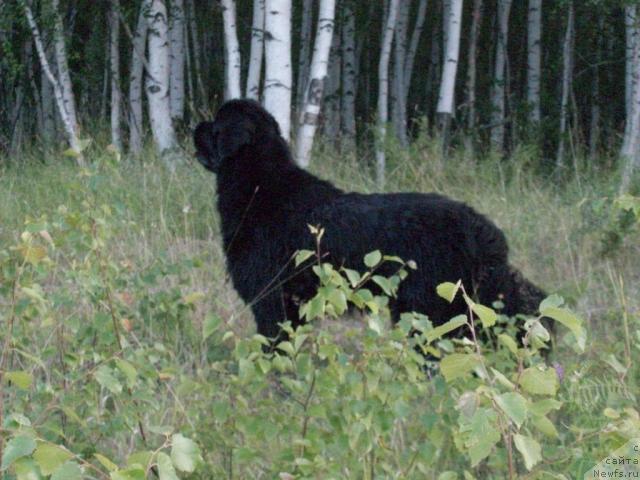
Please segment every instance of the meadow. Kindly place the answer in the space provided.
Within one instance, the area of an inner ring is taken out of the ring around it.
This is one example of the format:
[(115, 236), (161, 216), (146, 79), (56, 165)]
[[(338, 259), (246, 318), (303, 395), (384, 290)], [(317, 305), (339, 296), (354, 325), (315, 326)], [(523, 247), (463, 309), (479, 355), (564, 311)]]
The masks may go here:
[[(547, 333), (532, 326), (528, 346), (516, 345), (513, 319), (495, 318), (469, 304), (478, 329), (493, 330), (498, 340), (494, 345), (445, 337), (419, 315), (408, 315), (395, 330), (389, 327), (385, 296), (365, 299), (365, 314), (338, 320), (343, 299), (356, 303), (363, 298), (340, 270), (318, 264), (319, 284), (341, 294), (324, 296), (309, 325), (292, 334), (284, 355), (265, 356), (249, 309), (237, 298), (225, 271), (216, 210), (214, 178), (191, 158), (188, 146), (174, 171), (167, 169), (149, 149), (137, 160), (123, 158), (108, 149), (92, 146), (85, 152), (90, 165), (82, 170), (60, 153), (27, 152), (19, 163), (6, 163), (0, 171), (0, 296), (2, 479), (276, 478), (284, 479), (465, 478), (581, 478), (592, 466), (640, 434), (640, 415), (637, 408), (640, 346), (640, 199), (630, 196), (618, 197), (616, 172), (602, 163), (577, 159), (559, 179), (540, 170), (537, 149), (522, 146), (507, 160), (459, 148), (444, 158), (436, 142), (420, 138), (407, 150), (390, 144), (386, 191), (436, 191), (466, 202), (494, 220), (508, 235), (513, 264), (551, 295), (544, 307), (558, 320), (552, 353), (539, 354)], [(371, 170), (354, 156), (320, 146), (311, 170), (347, 190), (378, 192)], [(426, 367), (412, 346), (421, 339), (441, 360), (441, 367)], [(464, 294), (444, 285), (442, 295)], [(375, 268), (376, 259), (369, 259), (362, 272)], [(406, 336), (411, 329), (423, 332), (419, 338)]]

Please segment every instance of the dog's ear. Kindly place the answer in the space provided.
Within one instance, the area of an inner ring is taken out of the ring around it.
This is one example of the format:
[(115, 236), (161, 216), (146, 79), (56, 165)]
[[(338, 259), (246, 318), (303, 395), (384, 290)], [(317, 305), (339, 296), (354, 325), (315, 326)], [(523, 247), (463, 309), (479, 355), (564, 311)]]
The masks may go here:
[(231, 122), (221, 127), (220, 132), (217, 137), (217, 146), (219, 155), (223, 159), (231, 157), (237, 154), (245, 146), (252, 145), (256, 131), (255, 125), (252, 119), (244, 118), (240, 120)]
[(216, 139), (214, 133), (214, 126), (213, 122), (201, 122), (196, 128), (194, 132), (194, 143), (196, 147), (196, 158), (204, 167), (215, 173), (219, 166), (220, 162), (216, 146)]

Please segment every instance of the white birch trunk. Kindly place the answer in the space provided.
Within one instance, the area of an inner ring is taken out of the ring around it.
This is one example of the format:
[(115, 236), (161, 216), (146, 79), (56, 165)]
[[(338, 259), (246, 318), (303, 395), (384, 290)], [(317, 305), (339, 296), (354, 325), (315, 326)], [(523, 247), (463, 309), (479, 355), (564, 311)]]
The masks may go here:
[(291, 0), (266, 0), (265, 5), (265, 55), (266, 61), (264, 91), (264, 106), (274, 116), (280, 127), (281, 133), (284, 139), (289, 141), (291, 128), (292, 67), (291, 62)]
[(182, 120), (184, 116), (185, 92), (185, 45), (184, 40), (185, 18), (184, 0), (172, 0), (169, 36), (170, 42), (170, 107), (172, 120)]
[(170, 51), (168, 33), (167, 11), (163, 0), (151, 0), (149, 14), (148, 48), (149, 54), (149, 75), (147, 76), (146, 89), (148, 101), (150, 122), (155, 145), (161, 154), (175, 146), (175, 134), (171, 117), (169, 87), (170, 71)]
[(636, 48), (638, 32), (637, 23), (637, 5), (629, 5), (624, 8), (625, 18), (625, 46), (626, 50), (625, 61), (625, 105), (627, 118), (630, 118), (632, 114), (634, 82), (635, 75), (634, 64), (634, 56)]
[(80, 166), (84, 166), (84, 161), (81, 144), (77, 135), (77, 130), (67, 109), (69, 104), (65, 102), (64, 94), (61, 82), (53, 74), (50, 68), (42, 42), (41, 36), (31, 10), (25, 2), (24, 9), (36, 48), (41, 66), (53, 88), (57, 106), (67, 137), (70, 147), (75, 153), (75, 158)]
[[(620, 189), (621, 193), (625, 193), (628, 189), (635, 172), (640, 166), (640, 86), (636, 83), (631, 100), (632, 104), (630, 108), (631, 112), (631, 117), (626, 120), (629, 124), (628, 129), (628, 140), (624, 142), (622, 153), (622, 159), (624, 163), (621, 185)], [(640, 78), (640, 45), (636, 43), (634, 50), (632, 63), (634, 70), (634, 75)]]
[(142, 149), (143, 141), (143, 116), (142, 93), (146, 42), (147, 38), (148, 22), (147, 15), (149, 14), (150, 0), (143, 0), (139, 11), (136, 28), (134, 33), (131, 58), (129, 89), (129, 148), (131, 153), (135, 155), (139, 155)]
[(491, 144), (493, 148), (500, 151), (504, 148), (505, 134), (505, 87), (506, 77), (505, 75), (507, 56), (508, 25), (511, 5), (511, 0), (498, 0), (498, 30), (495, 63), (494, 79), (491, 96), (492, 111), (491, 118)]
[(58, 76), (64, 99), (66, 111), (69, 117), (72, 126), (77, 136), (78, 132), (78, 126), (76, 104), (71, 81), (67, 58), (63, 24), (59, 9), (59, 0), (52, 0), (52, 7), (54, 10), (54, 47)]
[(380, 58), (378, 68), (378, 78), (379, 84), (378, 88), (377, 117), (377, 126), (376, 167), (376, 175), (377, 181), (380, 186), (384, 185), (385, 179), (386, 160), (385, 149), (388, 118), (389, 68), (391, 50), (397, 16), (398, 12), (399, 0), (390, 0), (385, 23), (385, 28), (382, 41)]
[(393, 93), (392, 96), (392, 116), (396, 135), (402, 146), (408, 145), (406, 118), (405, 93), (405, 64), (407, 53), (407, 46), (406, 42), (409, 11), (411, 4), (411, 0), (400, 0), (394, 40), (394, 72), (392, 80)]
[(455, 100), (455, 89), (458, 63), (459, 57), (460, 37), (462, 14), (462, 0), (451, 0), (448, 18), (449, 22), (447, 29), (447, 38), (441, 84), (437, 108), (437, 112), (447, 122), (454, 116)]
[(297, 110), (301, 113), (306, 95), (306, 90), (308, 83), (309, 69), (313, 15), (313, 8), (314, 0), (303, 0), (302, 7), (302, 19), (300, 37), (300, 49), (298, 62), (297, 95)]
[(467, 121), (467, 126), (470, 131), (474, 130), (476, 126), (476, 94), (477, 66), (477, 49), (482, 17), (483, 0), (474, 0), (472, 15), (472, 23), (469, 42), (467, 78), (467, 106), (468, 110)]
[(265, 0), (254, 0), (253, 7), (253, 18), (251, 38), (251, 46), (246, 88), (246, 97), (250, 99), (259, 100), (260, 94), (260, 85), (262, 65), (264, 54), (264, 33), (265, 11)]
[(327, 76), (329, 54), (333, 36), (335, 12), (335, 0), (320, 0), (318, 22), (308, 85), (306, 92), (303, 109), (301, 115), (301, 120), (296, 141), (296, 157), (299, 164), (303, 167), (307, 167), (310, 162), (310, 156), (315, 133), (317, 129), (322, 101), (325, 80)]
[(344, 6), (342, 33), (342, 75), (343, 79), (341, 97), (341, 122), (344, 139), (352, 143), (356, 136), (355, 105), (357, 82), (357, 63), (355, 39), (356, 30), (355, 21), (355, 14), (352, 3), (346, 2)]
[(563, 45), (563, 65), (560, 122), (559, 141), (556, 159), (556, 168), (559, 172), (565, 165), (565, 136), (567, 132), (568, 114), (569, 100), (571, 92), (573, 56), (574, 9), (573, 1), (571, 0), (568, 5), (568, 10), (567, 23)]
[(528, 17), (527, 58), (527, 99), (530, 110), (529, 118), (532, 123), (539, 123), (541, 119), (540, 83), (541, 79), (541, 45), (542, 23), (542, 0), (529, 0)]
[[(45, 143), (48, 144), (53, 141), (56, 132), (55, 111), (55, 98), (52, 83), (50, 82), (44, 69), (42, 67), (41, 70), (40, 90), (42, 110), (42, 137)], [(45, 57), (50, 65), (50, 49), (46, 50)]]
[(122, 104), (120, 84), (120, 65), (119, 42), (120, 27), (119, 14), (119, 0), (112, 0), (109, 13), (109, 25), (110, 35), (109, 39), (111, 90), (111, 110), (110, 114), (111, 118), (111, 142), (118, 152), (122, 152), (122, 137), (121, 128)]
[(240, 49), (237, 35), (236, 16), (236, 4), (235, 0), (221, 0), (223, 16), (225, 43), (225, 99), (227, 100), (242, 97), (241, 86), (241, 60)]

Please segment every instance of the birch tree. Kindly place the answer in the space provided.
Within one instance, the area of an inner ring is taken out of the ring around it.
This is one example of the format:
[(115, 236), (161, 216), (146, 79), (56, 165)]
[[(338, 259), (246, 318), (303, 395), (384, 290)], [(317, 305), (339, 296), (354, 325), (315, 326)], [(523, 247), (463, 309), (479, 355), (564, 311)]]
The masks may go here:
[(357, 84), (356, 29), (354, 6), (352, 2), (348, 1), (344, 3), (342, 34), (342, 76), (343, 78), (341, 96), (341, 121), (343, 136), (347, 141), (352, 143), (356, 136), (355, 104)]
[(389, 0), (389, 5), (386, 15), (385, 27), (382, 40), (380, 57), (378, 67), (378, 76), (377, 127), (376, 166), (376, 177), (379, 185), (384, 185), (385, 179), (386, 160), (385, 149), (388, 115), (389, 73), (389, 67), (392, 43), (394, 35), (399, 4), (399, 0)]
[(443, 144), (446, 150), (448, 142), (449, 129), (455, 106), (455, 88), (458, 62), (459, 56), (461, 21), (462, 21), (462, 0), (451, 0), (448, 19), (445, 56), (437, 110), (440, 120), (441, 127), (443, 135)]
[(132, 154), (137, 155), (141, 152), (142, 148), (143, 115), (142, 94), (143, 79), (145, 58), (145, 49), (147, 37), (148, 23), (147, 14), (148, 16), (151, 0), (143, 0), (138, 14), (137, 23), (133, 38), (130, 68), (129, 91), (129, 149)]
[(505, 95), (506, 73), (508, 30), (508, 26), (511, 4), (511, 0), (498, 0), (498, 9), (497, 13), (498, 25), (498, 30), (496, 50), (494, 76), (491, 97), (492, 112), (491, 113), (491, 143), (493, 148), (500, 151), (504, 148), (505, 134), (505, 124), (506, 120), (505, 115)]
[(482, 17), (483, 0), (474, 0), (472, 15), (472, 22), (469, 41), (468, 57), (467, 80), (466, 90), (467, 90), (467, 127), (471, 132), (476, 126), (476, 94), (477, 72), (477, 53), (479, 36)]
[(567, 23), (563, 45), (563, 63), (562, 86), (560, 122), (559, 138), (558, 149), (556, 159), (556, 168), (559, 170), (564, 167), (565, 161), (565, 138), (567, 131), (569, 99), (570, 97), (572, 80), (574, 21), (575, 14), (573, 0), (569, 0), (568, 5)]
[(529, 0), (528, 12), (527, 61), (527, 100), (530, 109), (529, 118), (532, 123), (539, 123), (541, 118), (540, 86), (541, 74), (541, 59), (542, 7), (542, 0)]
[(252, 23), (250, 55), (245, 96), (250, 99), (258, 100), (260, 95), (260, 85), (262, 66), (262, 62), (264, 55), (264, 38), (265, 16), (265, 0), (254, 0), (253, 5), (253, 19)]
[(163, 0), (150, 0), (149, 15), (148, 49), (149, 53), (149, 74), (146, 81), (146, 88), (149, 110), (149, 115), (154, 142), (159, 152), (163, 153), (173, 148), (175, 144), (175, 134), (170, 113), (169, 81), (170, 77), (170, 51), (168, 33), (167, 11)]
[(185, 44), (184, 40), (185, 18), (184, 0), (172, 0), (171, 4), (170, 27), (169, 31), (170, 47), (170, 104), (171, 118), (175, 120), (182, 120), (184, 116), (185, 92)]
[(322, 101), (325, 81), (327, 75), (329, 55), (333, 36), (335, 13), (335, 0), (320, 0), (318, 20), (310, 73), (302, 112), (300, 118), (300, 124), (297, 135), (296, 152), (297, 162), (305, 168), (309, 165), (314, 136), (317, 129)]
[(341, 91), (342, 61), (342, 50), (340, 28), (335, 26), (333, 33), (329, 57), (328, 74), (328, 78), (324, 86), (324, 100), (322, 130), (325, 138), (331, 143), (337, 145), (341, 131), (341, 117), (340, 113)]
[(407, 53), (407, 25), (409, 17), (409, 11), (411, 4), (410, 0), (400, 0), (398, 8), (398, 16), (395, 27), (394, 42), (394, 52), (392, 85), (393, 89), (392, 98), (392, 115), (395, 132), (401, 145), (407, 146), (408, 142), (406, 121), (405, 88), (405, 64)]
[(291, 120), (292, 68), (291, 63), (291, 0), (265, 0), (265, 55), (266, 61), (264, 89), (264, 106), (274, 117), (279, 124), (282, 135), (288, 142), (290, 138)]
[(640, 166), (640, 58), (639, 23), (636, 6), (626, 6), (625, 13), (625, 19), (627, 50), (627, 58), (626, 62), (627, 74), (625, 78), (625, 98), (627, 102), (626, 109), (627, 113), (625, 131), (621, 153), (624, 167), (623, 168), (622, 179), (620, 189), (622, 193), (627, 191), (635, 172)]
[(111, 92), (111, 142), (118, 152), (122, 152), (121, 117), (121, 107), (122, 105), (120, 83), (120, 71), (119, 36), (120, 32), (119, 11), (119, 0), (112, 0), (109, 13), (109, 37)]
[(242, 97), (241, 88), (241, 59), (240, 48), (237, 35), (236, 18), (236, 4), (235, 0), (221, 0), (223, 18), (225, 42), (225, 100)]
[(73, 119), (68, 110), (72, 104), (65, 102), (64, 91), (62, 87), (63, 81), (55, 77), (52, 72), (49, 64), (43, 44), (41, 35), (31, 10), (26, 1), (23, 7), (36, 48), (41, 66), (53, 88), (57, 107), (66, 133), (68, 142), (79, 165), (84, 166), (84, 160), (82, 152), (83, 149), (77, 133), (77, 124), (73, 124)]

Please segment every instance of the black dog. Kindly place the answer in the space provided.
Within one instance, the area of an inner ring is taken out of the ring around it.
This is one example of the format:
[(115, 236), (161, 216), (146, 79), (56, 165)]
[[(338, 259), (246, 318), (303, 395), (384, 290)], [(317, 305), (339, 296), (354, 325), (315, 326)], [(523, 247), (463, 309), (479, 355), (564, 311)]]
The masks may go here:
[(462, 302), (449, 303), (436, 295), (436, 285), (446, 281), (455, 282), (461, 279), (468, 292), (474, 292), (480, 302), (487, 305), (502, 297), (505, 306), (503, 312), (510, 316), (520, 313), (533, 314), (545, 295), (508, 264), (508, 246), (503, 232), (485, 217), (466, 205), (441, 195), (413, 193), (373, 194), (346, 193), (296, 166), (275, 119), (255, 101), (233, 100), (222, 105), (213, 122), (202, 122), (195, 130), (194, 138), (199, 162), (217, 175), (218, 201), (228, 268), (235, 287), (244, 301), (251, 305), (260, 334), (275, 340), (281, 333), (279, 323), (289, 319), (295, 327), (301, 323), (298, 313), (299, 305), (316, 294), (319, 279), (308, 269), (296, 274), (290, 259), (298, 249), (314, 249), (314, 240), (307, 225), (321, 225), (326, 231), (322, 244), (326, 262), (362, 271), (364, 255), (374, 250), (416, 262), (418, 268), (403, 281), (391, 306), (394, 323), (401, 313), (413, 311), (427, 314), (435, 326), (467, 310)]

